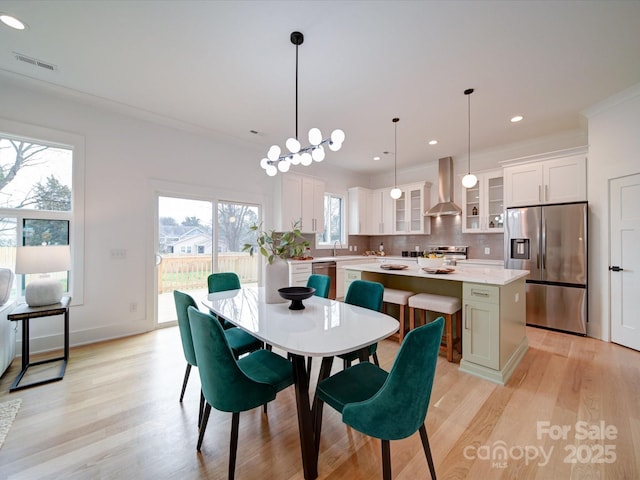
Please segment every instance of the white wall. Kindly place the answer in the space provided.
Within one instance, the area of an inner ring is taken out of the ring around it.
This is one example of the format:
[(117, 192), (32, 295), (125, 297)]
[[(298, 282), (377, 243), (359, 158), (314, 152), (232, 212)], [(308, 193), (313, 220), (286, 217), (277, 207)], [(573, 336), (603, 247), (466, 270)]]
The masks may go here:
[[(268, 177), (258, 165), (264, 153), (259, 147), (246, 147), (231, 139), (190, 132), (115, 112), (121, 107), (98, 108), (69, 94), (32, 85), (10, 78), (0, 77), (0, 118), (81, 135), (85, 140), (85, 250), (84, 303), (71, 308), (71, 344), (75, 345), (147, 331), (153, 328), (154, 289), (153, 282), (155, 243), (154, 222), (157, 215), (155, 200), (157, 191), (204, 195), (223, 199), (262, 203), (266, 222), (270, 228), (273, 190), (278, 183), (277, 177)], [(327, 179), (328, 191), (346, 194), (347, 187), (359, 181), (353, 175), (329, 165), (316, 164), (299, 172)], [(60, 335), (50, 333), (60, 329), (34, 323), (32, 327), (32, 352), (56, 348), (63, 342)], [(126, 260), (110, 259), (111, 249), (126, 249)], [(131, 313), (128, 306), (132, 303), (138, 303), (138, 312)]]
[(590, 246), (589, 250), (590, 260), (589, 264), (590, 320), (588, 335), (609, 341), (610, 337), (609, 252), (609, 183), (611, 179), (640, 172), (640, 84), (591, 107), (585, 113), (589, 122), (589, 143), (588, 198), (591, 212), (589, 234)]

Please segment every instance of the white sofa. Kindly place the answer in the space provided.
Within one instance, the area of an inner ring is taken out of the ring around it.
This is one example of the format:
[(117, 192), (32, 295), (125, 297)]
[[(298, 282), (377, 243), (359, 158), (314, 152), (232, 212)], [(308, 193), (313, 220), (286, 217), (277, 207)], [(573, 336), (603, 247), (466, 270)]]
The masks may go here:
[(19, 322), (15, 322), (7, 320), (7, 314), (13, 310), (16, 304), (16, 301), (10, 301), (0, 307), (0, 377), (9, 366), (15, 357), (16, 341), (16, 333)]

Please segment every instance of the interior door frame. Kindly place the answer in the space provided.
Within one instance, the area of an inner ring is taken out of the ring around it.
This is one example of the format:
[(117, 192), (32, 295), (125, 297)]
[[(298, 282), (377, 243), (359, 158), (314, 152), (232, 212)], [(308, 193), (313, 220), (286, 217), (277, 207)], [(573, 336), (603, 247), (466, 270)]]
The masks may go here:
[[(248, 191), (232, 190), (210, 186), (197, 185), (153, 179), (149, 181), (151, 190), (149, 202), (152, 206), (152, 226), (148, 240), (147, 273), (146, 311), (150, 314), (149, 320), (153, 329), (168, 327), (175, 325), (172, 321), (158, 325), (157, 293), (156, 289), (157, 281), (156, 257), (158, 249), (159, 223), (159, 213), (158, 200), (160, 196), (165, 196), (206, 201), (211, 201), (214, 206), (213, 217), (214, 227), (217, 223), (217, 203), (221, 201), (255, 204), (259, 206), (261, 222), (265, 220), (267, 210), (265, 206), (267, 197), (261, 194)], [(217, 249), (213, 249), (213, 265), (215, 269), (217, 259)], [(217, 246), (217, 228), (215, 228), (213, 241)]]

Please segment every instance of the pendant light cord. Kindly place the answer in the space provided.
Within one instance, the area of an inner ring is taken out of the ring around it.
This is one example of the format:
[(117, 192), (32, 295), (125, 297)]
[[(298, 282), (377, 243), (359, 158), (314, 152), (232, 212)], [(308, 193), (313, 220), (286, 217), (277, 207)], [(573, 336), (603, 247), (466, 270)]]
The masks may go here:
[(295, 137), (298, 141), (298, 49), (299, 45), (297, 43), (296, 46), (295, 79), (295, 133)]
[(474, 91), (473, 87), (464, 91), (464, 94), (467, 95), (468, 101), (468, 174), (470, 174), (470, 143), (471, 133), (470, 131), (471, 127), (470, 106), (470, 96)]
[(395, 126), (394, 133), (394, 187), (397, 187), (397, 124), (399, 120), (397, 117), (392, 119), (392, 123), (393, 122)]

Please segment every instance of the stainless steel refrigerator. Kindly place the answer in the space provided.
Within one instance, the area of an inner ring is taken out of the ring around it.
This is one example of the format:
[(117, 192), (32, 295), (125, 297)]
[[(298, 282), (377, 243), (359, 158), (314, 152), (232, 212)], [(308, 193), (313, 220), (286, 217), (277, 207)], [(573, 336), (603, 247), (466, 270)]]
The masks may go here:
[(511, 208), (506, 209), (505, 234), (505, 268), (530, 270), (530, 273), (526, 280), (526, 324), (585, 335), (588, 318), (587, 297), (588, 288), (587, 279), (587, 227), (588, 205), (585, 201), (577, 203)]

